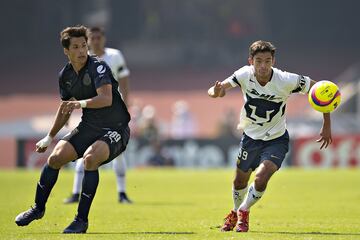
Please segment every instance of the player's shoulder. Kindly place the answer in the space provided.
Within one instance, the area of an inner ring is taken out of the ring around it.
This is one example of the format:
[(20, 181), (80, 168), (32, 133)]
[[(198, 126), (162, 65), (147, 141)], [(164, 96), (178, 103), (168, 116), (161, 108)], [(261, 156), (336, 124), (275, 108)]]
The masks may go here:
[(105, 48), (105, 54), (109, 56), (122, 56), (122, 54), (120, 50), (113, 48)]
[(242, 67), (235, 71), (233, 76), (237, 79), (236, 80), (240, 82), (240, 84), (243, 83), (248, 82), (246, 81), (250, 80), (251, 76), (254, 75), (254, 69), (252, 65), (246, 65)]
[(95, 56), (89, 56), (89, 62), (88, 69), (90, 73), (101, 74), (105, 73), (106, 70), (110, 68), (109, 67), (107, 63), (103, 60)]
[(248, 78), (254, 73), (254, 69), (253, 66), (249, 65), (246, 65), (236, 70), (234, 73), (235, 76), (240, 79), (241, 78)]
[(273, 67), (273, 69), (272, 67), (275, 76), (282, 80), (288, 80), (288, 79), (298, 75), (298, 74), (293, 73), (286, 71)]
[(59, 71), (58, 76), (60, 81), (63, 77), (65, 75), (71, 70), (71, 65), (72, 64), (68, 63)]
[(236, 74), (247, 74), (249, 75), (254, 73), (254, 69), (252, 65), (246, 65), (233, 72)]

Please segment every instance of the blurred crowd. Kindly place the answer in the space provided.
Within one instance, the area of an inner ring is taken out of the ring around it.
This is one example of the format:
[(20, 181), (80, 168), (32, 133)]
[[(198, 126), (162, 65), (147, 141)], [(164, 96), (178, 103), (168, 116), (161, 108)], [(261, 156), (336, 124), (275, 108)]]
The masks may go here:
[[(171, 118), (168, 120), (161, 119), (157, 114), (156, 108), (150, 104), (142, 104), (142, 102), (138, 100), (133, 100), (129, 107), (129, 111), (132, 118), (130, 122), (130, 125), (132, 137), (140, 139), (150, 146), (152, 151), (152, 156), (147, 160), (147, 165), (152, 166), (174, 166), (174, 161), (173, 160), (163, 147), (163, 142), (166, 140), (183, 140), (195, 138), (197, 137), (198, 127), (198, 123), (190, 109), (189, 103), (184, 100), (179, 100), (173, 103), (171, 110)], [(239, 119), (238, 115), (234, 109), (226, 109), (218, 124), (217, 133), (217, 137), (239, 137), (240, 132), (237, 128)]]

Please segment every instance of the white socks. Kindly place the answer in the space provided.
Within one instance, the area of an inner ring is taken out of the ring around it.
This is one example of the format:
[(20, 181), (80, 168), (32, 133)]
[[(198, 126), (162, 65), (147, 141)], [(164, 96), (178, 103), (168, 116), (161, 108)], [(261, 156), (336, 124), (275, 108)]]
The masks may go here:
[(233, 185), (232, 193), (233, 193), (234, 210), (236, 212), (238, 209), (241, 203), (243, 202), (244, 198), (245, 195), (247, 191), (247, 187), (243, 188), (245, 189), (236, 190)]
[(116, 174), (117, 186), (117, 190), (120, 194), (120, 192), (125, 192), (126, 190), (126, 181), (125, 177), (126, 169), (126, 162), (124, 156), (121, 154), (113, 160), (113, 168)]
[(266, 191), (260, 192), (255, 189), (255, 187), (254, 183), (252, 183), (249, 188), (247, 195), (244, 201), (241, 203), (240, 208), (242, 210), (249, 211), (250, 207), (254, 205), (261, 197), (264, 193)]
[(73, 189), (72, 193), (75, 194), (79, 194), (81, 191), (83, 178), (84, 176), (84, 162), (83, 158), (81, 158), (76, 161), (75, 172), (73, 187)]
[[(126, 190), (126, 183), (125, 179), (126, 167), (126, 163), (125, 159), (121, 154), (113, 160), (113, 168), (116, 174), (117, 186), (117, 191), (120, 192), (125, 192)], [(75, 168), (75, 174), (72, 193), (75, 194), (79, 194), (81, 191), (83, 178), (84, 176), (84, 162), (83, 158), (81, 158), (77, 160)]]

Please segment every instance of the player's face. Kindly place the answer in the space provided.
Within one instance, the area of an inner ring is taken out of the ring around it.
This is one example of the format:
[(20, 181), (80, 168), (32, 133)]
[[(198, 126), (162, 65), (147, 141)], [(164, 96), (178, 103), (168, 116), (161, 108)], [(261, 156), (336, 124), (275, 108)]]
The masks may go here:
[(89, 34), (88, 43), (91, 50), (95, 52), (103, 51), (103, 50), (105, 47), (105, 36), (100, 32), (96, 32), (96, 31)]
[(274, 59), (270, 52), (258, 52), (254, 57), (250, 58), (249, 59), (249, 63), (254, 66), (256, 76), (259, 78), (263, 78), (262, 79), (270, 77), (272, 69), (272, 67), (274, 64)]
[(79, 64), (81, 65), (86, 63), (87, 59), (88, 46), (86, 41), (85, 38), (86, 37), (74, 37), (70, 39), (70, 44), (69, 49), (64, 49), (65, 56), (66, 55), (67, 55), (71, 63), (75, 64)]

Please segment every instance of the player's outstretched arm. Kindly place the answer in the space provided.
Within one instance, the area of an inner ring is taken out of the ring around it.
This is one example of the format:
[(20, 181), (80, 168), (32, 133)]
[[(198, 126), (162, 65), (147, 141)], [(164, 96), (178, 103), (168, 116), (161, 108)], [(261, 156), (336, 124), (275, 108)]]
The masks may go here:
[(327, 148), (329, 144), (333, 143), (332, 142), (332, 138), (331, 127), (330, 113), (324, 113), (323, 116), (323, 123), (322, 127), (320, 131), (320, 135), (321, 137), (316, 141), (322, 143), (320, 149), (324, 148), (323, 147)]
[[(322, 127), (320, 131), (320, 138), (316, 141), (321, 143), (320, 149), (329, 147), (327, 146), (332, 143), (331, 123), (330, 113), (324, 113), (323, 116), (323, 123)], [(316, 82), (315, 80), (311, 80), (309, 89), (311, 89), (311, 88)]]
[(225, 96), (226, 92), (226, 90), (232, 87), (230, 83), (226, 82), (224, 82), (216, 81), (214, 85), (213, 86), (209, 88), (208, 93), (209, 96), (213, 98), (220, 97), (221, 97)]
[(63, 111), (66, 105), (66, 102), (61, 102), (56, 114), (55, 120), (51, 129), (49, 133), (42, 139), (38, 142), (36, 144), (36, 151), (40, 153), (45, 152), (48, 146), (49, 146), (53, 139), (63, 126), (65, 125), (69, 118), (71, 114), (71, 112), (66, 112), (66, 113)]

